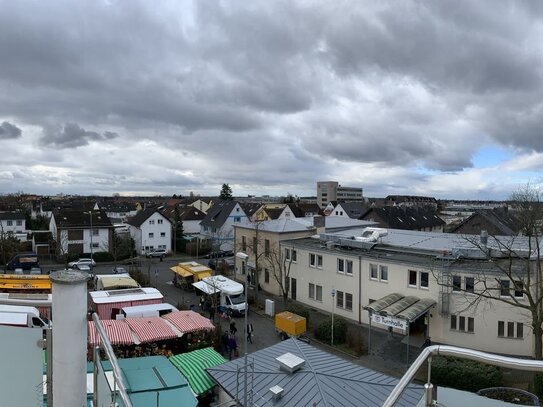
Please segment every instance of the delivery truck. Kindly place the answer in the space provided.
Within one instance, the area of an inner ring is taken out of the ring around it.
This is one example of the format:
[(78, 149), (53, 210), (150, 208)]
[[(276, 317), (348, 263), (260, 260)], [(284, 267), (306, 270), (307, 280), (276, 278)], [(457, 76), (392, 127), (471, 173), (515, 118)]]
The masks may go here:
[(39, 269), (40, 265), (39, 264), (39, 260), (37, 254), (33, 252), (25, 252), (14, 255), (6, 265), (6, 269), (10, 271), (20, 270), (23, 271), (29, 271), (32, 269)]
[(22, 327), (41, 328), (46, 328), (50, 327), (50, 321), (45, 318), (40, 316), (38, 309), (34, 307), (26, 306), (4, 305), (0, 304), (0, 325), (18, 326)]
[(244, 292), (244, 285), (220, 275), (203, 278), (202, 280), (192, 284), (196, 288), (204, 295), (217, 297), (219, 306), (226, 310), (227, 313), (236, 316), (244, 315), (245, 310), (248, 306)]

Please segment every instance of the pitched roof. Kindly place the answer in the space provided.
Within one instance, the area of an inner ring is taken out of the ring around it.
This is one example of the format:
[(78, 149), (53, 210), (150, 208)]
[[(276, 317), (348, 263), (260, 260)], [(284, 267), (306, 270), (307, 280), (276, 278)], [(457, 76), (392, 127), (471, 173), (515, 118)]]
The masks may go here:
[(494, 226), (500, 235), (516, 235), (519, 231), (519, 226), (517, 218), (513, 211), (509, 211), (502, 208), (496, 208), (492, 209), (481, 209), (477, 210), (471, 215), (450, 231), (454, 232), (462, 228), (465, 224), (470, 222), (478, 217), (482, 217), (486, 221)]
[(313, 225), (311, 217), (309, 222), (305, 222), (301, 218), (299, 222), (298, 219), (277, 219), (266, 221), (241, 225), (234, 225), (238, 228), (256, 230), (257, 226), (260, 231), (274, 232), (279, 233), (297, 232), (304, 231), (314, 231), (315, 227)]
[[(277, 385), (284, 389), (283, 396), (274, 402), (274, 406), (282, 407), (293, 406), (357, 406), (376, 407), (382, 405), (398, 381), (397, 379), (349, 362), (298, 340), (292, 338), (248, 355), (249, 361), (255, 365), (250, 374), (253, 394), (261, 400), (271, 400), (270, 388)], [(238, 369), (243, 367), (243, 357), (206, 370), (233, 398), (237, 395), (237, 385), (240, 385), (238, 391), (243, 394), (243, 381), (240, 382)], [(297, 371), (291, 374), (280, 369), (276, 358), (287, 353), (290, 353), (304, 360), (305, 364)], [(423, 390), (421, 386), (409, 385), (396, 405), (404, 407), (417, 405), (422, 398)]]
[(278, 219), (285, 209), (284, 207), (282, 208), (265, 208), (263, 209), (271, 220)]
[(260, 203), (244, 202), (240, 202), (240, 205), (242, 209), (245, 213), (247, 217), (251, 217), (262, 205)]
[[(179, 204), (177, 205), (178, 209), (180, 218), (183, 221), (187, 221), (202, 220), (206, 217), (206, 213), (194, 207), (190, 206), (183, 207)], [(167, 205), (161, 212), (162, 214), (170, 219), (173, 223), (175, 219), (175, 205)]]
[(346, 213), (350, 218), (357, 219), (367, 210), (367, 205), (363, 203), (359, 202), (341, 202), (337, 204), (342, 207)]
[(54, 210), (53, 215), (58, 228), (69, 228), (73, 227), (86, 228), (90, 228), (92, 223), (93, 228), (111, 228), (113, 227), (104, 210), (95, 210), (90, 212), (77, 210)]
[(308, 214), (315, 214), (323, 216), (325, 214), (324, 213), (317, 203), (299, 203), (298, 202), (297, 207), (302, 214), (301, 217), (303, 217), (307, 215)]
[[(144, 222), (156, 212), (160, 213), (157, 208), (149, 208), (138, 212), (137, 212), (136, 216), (130, 217), (126, 220), (126, 223), (139, 228)], [(167, 217), (161, 214), (163, 216), (169, 221), (170, 221)]]
[(22, 212), (0, 212), (0, 220), (24, 220), (25, 218), (25, 214)]
[(383, 221), (388, 228), (408, 230), (413, 230), (444, 225), (445, 223), (438, 215), (431, 211), (420, 208), (400, 207), (390, 206), (379, 208), (371, 208), (362, 215), (359, 219), (371, 218), (371, 214), (373, 213)]
[(229, 201), (220, 201), (214, 204), (209, 210), (205, 218), (202, 220), (201, 225), (204, 226), (219, 228), (224, 224), (232, 212), (234, 208), (238, 203), (235, 201), (227, 200)]

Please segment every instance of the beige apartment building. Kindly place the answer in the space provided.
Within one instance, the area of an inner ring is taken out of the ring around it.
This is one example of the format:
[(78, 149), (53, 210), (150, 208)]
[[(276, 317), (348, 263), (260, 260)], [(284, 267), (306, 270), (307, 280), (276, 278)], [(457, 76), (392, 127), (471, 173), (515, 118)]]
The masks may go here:
[[(529, 314), (525, 311), (494, 299), (482, 299), (476, 295), (486, 288), (490, 294), (521, 302), (526, 301), (520, 289), (496, 270), (495, 264), (507, 260), (498, 250), (497, 242), (488, 241), (488, 248), (494, 258), (490, 262), (473, 243), (478, 237), (389, 229), (366, 228), (333, 233), (293, 240), (281, 240), (280, 245), (286, 258), (292, 259), (289, 277), (289, 297), (309, 306), (327, 312), (331, 312), (361, 324), (369, 325), (371, 320), (372, 329), (390, 329), (399, 334), (409, 335), (414, 344), (430, 337), (432, 342), (466, 347), (496, 353), (527, 356), (533, 355), (533, 339)], [(527, 245), (525, 239), (516, 237), (517, 252), (522, 252)], [(270, 285), (262, 287), (274, 293), (275, 289)], [(512, 238), (504, 236), (502, 243), (513, 243), (505, 240)], [(519, 265), (520, 277), (525, 263)]]

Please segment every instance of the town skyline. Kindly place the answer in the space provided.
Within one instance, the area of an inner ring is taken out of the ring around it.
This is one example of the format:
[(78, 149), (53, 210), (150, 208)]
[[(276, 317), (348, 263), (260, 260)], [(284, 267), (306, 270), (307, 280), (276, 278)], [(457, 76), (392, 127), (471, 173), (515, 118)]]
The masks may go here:
[(106, 0), (87, 2), (56, 1), (3, 2), (0, 77), (0, 193), (21, 190), (42, 194), (169, 195), (183, 191), (212, 196), (227, 182), (237, 195), (313, 195), (317, 180), (336, 180), (347, 186), (363, 187), (365, 196), (420, 195), (446, 199), (503, 200), (525, 183), (543, 187), (543, 108), (539, 97), (543, 89), (543, 60), (539, 49), (543, 8), (529, 3), (480, 1), (406, 2), (289, 2), (211, 3), (187, 0), (155, 3), (143, 1), (119, 2)]

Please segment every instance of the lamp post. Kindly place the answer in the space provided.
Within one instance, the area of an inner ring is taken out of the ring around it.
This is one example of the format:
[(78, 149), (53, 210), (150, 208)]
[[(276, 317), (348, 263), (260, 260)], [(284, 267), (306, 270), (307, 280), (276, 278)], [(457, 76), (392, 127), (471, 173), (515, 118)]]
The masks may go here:
[(335, 288), (332, 288), (331, 292), (332, 300), (332, 306), (331, 325), (331, 346), (335, 345), (334, 344), (334, 305), (335, 307), (334, 301), (336, 292)]
[(245, 289), (245, 299), (244, 322), (244, 380), (244, 406), (247, 407), (248, 385), (248, 355), (247, 348), (248, 344), (247, 337), (247, 327), (248, 323), (247, 319), (248, 311), (248, 275), (246, 272), (246, 263), (249, 256), (245, 253), (241, 252), (236, 253), (236, 257), (242, 261), (242, 270), (245, 277), (245, 281), (244, 285)]
[(89, 210), (90, 220), (90, 256), (91, 260), (90, 264), (91, 276), (93, 273), (93, 229), (92, 214), (92, 210), (93, 209)]

